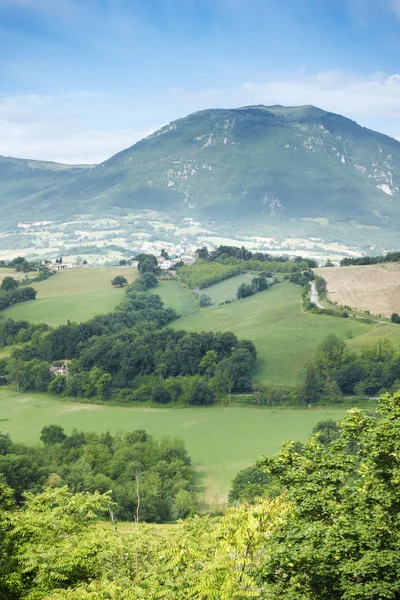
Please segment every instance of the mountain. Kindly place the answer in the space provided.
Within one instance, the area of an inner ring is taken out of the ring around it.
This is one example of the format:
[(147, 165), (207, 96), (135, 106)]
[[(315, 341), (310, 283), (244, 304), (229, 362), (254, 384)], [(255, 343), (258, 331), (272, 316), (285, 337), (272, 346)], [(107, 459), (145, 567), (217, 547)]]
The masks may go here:
[(247, 225), (265, 230), (270, 225), (292, 227), (295, 235), (301, 223), (328, 223), (338, 228), (353, 225), (359, 228), (400, 231), (400, 141), (362, 127), (350, 119), (312, 106), (287, 107), (278, 106), (252, 106), (235, 109), (213, 109), (197, 112), (173, 122), (97, 166), (76, 168), (14, 159), (0, 159), (0, 219), (7, 221), (17, 205), (20, 219), (30, 220), (40, 218), (59, 219), (76, 215), (122, 214), (139, 209), (149, 209), (216, 222), (232, 223), (232, 227)]

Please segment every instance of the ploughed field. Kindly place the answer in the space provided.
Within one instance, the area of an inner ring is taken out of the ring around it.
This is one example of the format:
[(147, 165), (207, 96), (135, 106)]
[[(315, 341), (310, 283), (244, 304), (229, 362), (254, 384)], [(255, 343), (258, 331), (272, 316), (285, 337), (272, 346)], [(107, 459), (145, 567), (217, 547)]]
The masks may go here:
[[(18, 304), (11, 307), (2, 313), (5, 318), (12, 318), (16, 320), (27, 320), (34, 323), (44, 322), (52, 326), (63, 324), (68, 321), (81, 322), (86, 321), (98, 314), (106, 313), (113, 310), (122, 300), (124, 292), (123, 288), (112, 288), (111, 281), (116, 275), (122, 275), (131, 283), (138, 277), (137, 269), (121, 269), (117, 267), (90, 267), (72, 269), (60, 272), (44, 281), (31, 284), (37, 291), (36, 300)], [(17, 274), (9, 268), (7, 273), (13, 277)], [(2, 270), (0, 277), (4, 274)]]
[(225, 506), (231, 481), (239, 470), (250, 465), (263, 454), (274, 454), (278, 452), (283, 441), (289, 439), (305, 441), (318, 421), (332, 418), (337, 420), (343, 417), (345, 412), (343, 407), (292, 409), (243, 408), (239, 407), (223, 408), (216, 406), (211, 408), (193, 407), (180, 409), (120, 407), (101, 405), (80, 404), (75, 402), (55, 400), (45, 395), (18, 394), (8, 388), (0, 388), (0, 431), (10, 434), (13, 440), (29, 444), (38, 444), (40, 432), (44, 425), (57, 424), (62, 426), (68, 434), (75, 428), (85, 431), (130, 431), (141, 428), (158, 439), (163, 436), (178, 437), (183, 439), (194, 464), (197, 475), (197, 486), (201, 507), (205, 510), (218, 510)]
[(346, 305), (356, 310), (368, 311), (372, 314), (390, 317), (392, 313), (400, 313), (400, 263), (385, 263), (384, 264), (372, 265), (321, 268), (314, 271), (325, 279), (328, 292), (328, 299), (341, 305)]

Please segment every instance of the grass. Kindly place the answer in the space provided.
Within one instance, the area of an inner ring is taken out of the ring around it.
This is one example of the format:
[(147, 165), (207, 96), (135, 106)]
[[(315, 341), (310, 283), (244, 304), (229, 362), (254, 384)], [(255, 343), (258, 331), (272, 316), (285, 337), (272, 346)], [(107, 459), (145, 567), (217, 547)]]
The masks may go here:
[(214, 304), (218, 304), (228, 300), (234, 300), (236, 297), (236, 293), (239, 286), (244, 283), (250, 284), (253, 278), (256, 277), (256, 273), (245, 273), (233, 277), (202, 290), (205, 293), (209, 295), (213, 303)]
[[(190, 331), (232, 331), (241, 339), (251, 339), (256, 346), (258, 354), (256, 378), (262, 382), (277, 385), (293, 386), (300, 383), (303, 379), (306, 365), (316, 348), (326, 336), (333, 333), (345, 340), (359, 338), (360, 342), (372, 329), (379, 327), (379, 336), (391, 335), (396, 326), (390, 324), (384, 325), (369, 324), (357, 319), (350, 318), (345, 319), (302, 312), (301, 305), (301, 289), (292, 283), (284, 282), (251, 297), (220, 306), (214, 306), (199, 310), (194, 314), (185, 316), (171, 324), (176, 329), (184, 329)], [(166, 287), (173, 282), (165, 282)]]
[(5, 318), (24, 319), (34, 323), (44, 322), (52, 326), (56, 326), (71, 321), (80, 322), (88, 320), (98, 314), (105, 313), (113, 310), (122, 299), (124, 292), (123, 288), (112, 289), (111, 280), (117, 275), (123, 275), (130, 283), (136, 279), (138, 272), (134, 269), (126, 269), (98, 267), (89, 268), (71, 269), (57, 274), (44, 281), (32, 284), (37, 291), (37, 300), (17, 304), (2, 313)]
[(187, 290), (176, 280), (160, 280), (158, 286), (150, 290), (153, 293), (160, 296), (166, 307), (171, 308), (177, 311), (177, 313), (183, 316), (192, 316), (199, 312), (200, 310), (199, 304), (192, 294)]
[(34, 276), (38, 273), (28, 273), (16, 272), (14, 269), (1, 267), (0, 270), (0, 283), (2, 282), (5, 277), (10, 276), (14, 279), (20, 281), (24, 279), (29, 276)]
[(1, 388), (0, 393), (0, 431), (11, 434), (12, 440), (29, 444), (38, 444), (40, 432), (44, 425), (60, 424), (68, 434), (75, 428), (85, 431), (129, 431), (142, 428), (158, 439), (163, 436), (178, 436), (184, 440), (196, 470), (199, 496), (205, 510), (219, 510), (225, 505), (231, 481), (239, 470), (250, 465), (263, 454), (274, 454), (278, 452), (283, 441), (289, 439), (305, 441), (318, 421), (332, 418), (337, 420), (343, 417), (345, 410), (341, 407), (303, 409), (229, 408), (214, 407), (208, 408), (163, 409), (104, 406), (54, 400), (44, 395), (17, 394), (8, 388)]

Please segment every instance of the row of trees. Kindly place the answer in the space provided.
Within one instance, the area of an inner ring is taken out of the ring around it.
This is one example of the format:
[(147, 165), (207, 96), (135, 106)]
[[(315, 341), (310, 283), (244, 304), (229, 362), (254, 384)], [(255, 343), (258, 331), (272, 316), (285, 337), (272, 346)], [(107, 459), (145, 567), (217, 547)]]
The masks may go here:
[(137, 529), (134, 535), (120, 535), (118, 531), (96, 526), (95, 517), (113, 509), (111, 494), (73, 493), (66, 488), (48, 488), (36, 497), (29, 493), (22, 508), (15, 507), (12, 500), (12, 490), (0, 483), (0, 554), (1, 558), (0, 593), (10, 600), (29, 598), (104, 600), (112, 598), (123, 600), (191, 598), (195, 600), (226, 600), (252, 598), (275, 600), (304, 599), (395, 600), (399, 597), (400, 563), (399, 547), (400, 539), (398, 479), (400, 468), (400, 393), (382, 398), (377, 414), (369, 415), (357, 409), (350, 410), (331, 440), (323, 441), (320, 433), (315, 433), (304, 446), (288, 441), (276, 457), (266, 457), (259, 462), (259, 468), (284, 491), (273, 499), (265, 498), (230, 508), (220, 520), (210, 517), (188, 519), (173, 535), (163, 536), (144, 528)]
[[(258, 292), (268, 289), (270, 285), (267, 279), (263, 274), (252, 279), (251, 284), (246, 284), (244, 283), (240, 285), (237, 291), (236, 297), (239, 299), (247, 297), (253, 295)], [(274, 282), (277, 283), (277, 280)]]
[(222, 260), (229, 258), (234, 258), (245, 261), (255, 260), (261, 262), (277, 262), (281, 263), (292, 262), (301, 265), (301, 268), (316, 268), (318, 265), (315, 260), (298, 256), (293, 259), (285, 255), (280, 256), (276, 256), (261, 252), (253, 252), (243, 247), (219, 245), (219, 247), (210, 252), (207, 247), (197, 248), (196, 253), (199, 258), (211, 262)]
[(398, 262), (400, 259), (400, 252), (390, 252), (386, 254), (379, 256), (371, 256), (355, 257), (351, 258), (349, 257), (343, 258), (340, 262), (340, 266), (361, 265), (367, 265), (383, 263), (392, 262)]

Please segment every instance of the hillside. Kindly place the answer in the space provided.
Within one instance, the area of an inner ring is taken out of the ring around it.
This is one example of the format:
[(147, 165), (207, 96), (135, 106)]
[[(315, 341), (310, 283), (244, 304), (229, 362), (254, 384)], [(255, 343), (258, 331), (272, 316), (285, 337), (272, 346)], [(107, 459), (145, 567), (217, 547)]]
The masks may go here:
[(365, 239), (373, 232), (376, 237), (380, 229), (396, 231), (400, 228), (400, 220), (397, 207), (400, 196), (400, 142), (364, 128), (344, 117), (313, 107), (251, 106), (237, 109), (213, 109), (197, 112), (171, 123), (148, 137), (93, 168), (59, 168), (53, 163), (41, 163), (11, 159), (0, 159), (1, 221), (9, 222), (16, 220), (15, 206), (18, 205), (18, 220), (40, 218), (60, 219), (74, 215), (123, 214), (138, 209), (151, 209), (165, 213), (192, 216), (203, 220), (262, 230), (289, 226), (293, 235), (306, 229), (308, 233), (324, 231), (334, 233), (340, 238), (348, 235), (348, 227), (363, 229)]

